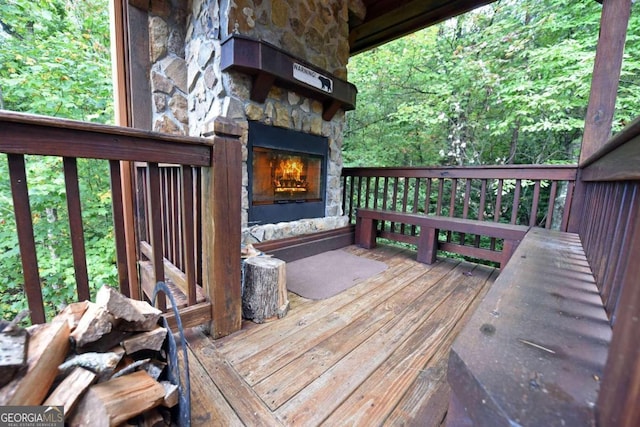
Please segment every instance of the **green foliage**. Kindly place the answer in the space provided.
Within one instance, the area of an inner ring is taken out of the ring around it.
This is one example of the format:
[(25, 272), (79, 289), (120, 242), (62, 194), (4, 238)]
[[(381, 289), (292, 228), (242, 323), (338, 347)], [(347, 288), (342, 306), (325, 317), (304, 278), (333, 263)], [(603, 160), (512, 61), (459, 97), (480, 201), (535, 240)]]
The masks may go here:
[[(344, 145), (347, 166), (390, 166), (548, 163), (555, 160), (576, 161), (583, 128), (599, 26), (601, 6), (593, 1), (549, 0), (502, 0), (436, 26), (413, 34), (352, 58), (349, 67), (349, 78), (358, 88), (358, 108), (349, 113)], [(618, 100), (615, 131), (636, 116), (640, 107), (637, 91), (640, 80), (640, 36), (629, 30)], [(629, 28), (640, 27), (640, 4), (635, 2)]]
[[(0, 105), (9, 110), (106, 123), (113, 120), (112, 88), (109, 49), (109, 21), (106, 0), (85, 0), (81, 2), (70, 2), (63, 0), (40, 0), (34, 1), (2, 0), (0, 6)], [(42, 288), (46, 311), (50, 315), (69, 302), (77, 299), (61, 158), (26, 156), (27, 177)], [(107, 161), (78, 160), (78, 168), (88, 268), (91, 286), (95, 289), (104, 283), (115, 284), (117, 280), (109, 182), (109, 170)], [(22, 287), (23, 280), (6, 156), (0, 155), (0, 311), (6, 320), (27, 306)]]
[(106, 122), (111, 121), (113, 116), (111, 75), (109, 52), (109, 23), (106, 0), (88, 0), (80, 2), (69, 2), (62, 0), (43, 0), (27, 2), (16, 0), (6, 0), (0, 3), (0, 21), (3, 31), (0, 36), (3, 47), (0, 51), (0, 83), (5, 109), (90, 121)]

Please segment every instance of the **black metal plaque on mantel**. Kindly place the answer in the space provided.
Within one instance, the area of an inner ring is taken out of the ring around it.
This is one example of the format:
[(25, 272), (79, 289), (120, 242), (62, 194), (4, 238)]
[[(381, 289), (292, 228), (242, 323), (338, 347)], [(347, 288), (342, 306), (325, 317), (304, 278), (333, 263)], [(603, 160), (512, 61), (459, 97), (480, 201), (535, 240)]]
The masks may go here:
[(236, 70), (249, 74), (253, 76), (253, 84), (250, 95), (252, 100), (260, 103), (264, 102), (272, 85), (276, 84), (322, 102), (324, 107), (323, 114), (323, 119), (330, 120), (338, 109), (351, 110), (355, 108), (357, 89), (354, 85), (287, 53), (281, 49), (266, 42), (239, 35), (232, 35), (222, 42), (221, 71)]

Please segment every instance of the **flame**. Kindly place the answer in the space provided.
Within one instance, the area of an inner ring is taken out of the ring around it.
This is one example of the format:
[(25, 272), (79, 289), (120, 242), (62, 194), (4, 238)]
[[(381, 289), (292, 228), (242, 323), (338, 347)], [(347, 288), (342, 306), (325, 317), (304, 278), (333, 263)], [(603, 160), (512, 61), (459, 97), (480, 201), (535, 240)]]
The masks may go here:
[(281, 177), (284, 180), (292, 180), (301, 181), (301, 175), (303, 171), (303, 165), (295, 160), (282, 160), (279, 167), (282, 172)]
[(307, 185), (306, 178), (304, 175), (304, 164), (300, 157), (291, 157), (280, 160), (275, 171), (275, 176), (274, 183), (276, 192), (307, 192)]

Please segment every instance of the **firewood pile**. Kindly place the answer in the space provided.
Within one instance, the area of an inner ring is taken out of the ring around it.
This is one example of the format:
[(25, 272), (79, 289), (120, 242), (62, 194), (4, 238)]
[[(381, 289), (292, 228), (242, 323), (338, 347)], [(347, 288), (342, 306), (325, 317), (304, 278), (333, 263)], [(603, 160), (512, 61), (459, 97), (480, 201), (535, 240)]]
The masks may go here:
[(97, 294), (96, 303), (86, 301), (69, 305), (49, 323), (24, 329), (17, 326), (18, 319), (0, 326), (0, 405), (31, 405), (64, 406), (65, 424), (72, 426), (112, 426), (124, 424), (146, 426), (158, 426), (172, 425), (172, 410), (179, 402), (178, 386), (167, 381), (167, 359), (165, 343), (168, 331), (159, 325), (161, 312), (145, 302), (130, 299), (104, 285)]

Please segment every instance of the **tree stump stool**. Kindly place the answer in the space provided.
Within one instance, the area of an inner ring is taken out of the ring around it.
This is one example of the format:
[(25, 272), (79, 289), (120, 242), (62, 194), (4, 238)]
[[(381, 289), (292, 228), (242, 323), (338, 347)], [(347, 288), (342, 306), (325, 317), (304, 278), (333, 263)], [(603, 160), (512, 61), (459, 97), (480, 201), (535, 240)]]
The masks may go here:
[(258, 256), (247, 258), (244, 263), (244, 290), (242, 298), (242, 305), (243, 317), (259, 323), (283, 317), (287, 314), (289, 307), (286, 285), (286, 265), (284, 261), (271, 257)]

